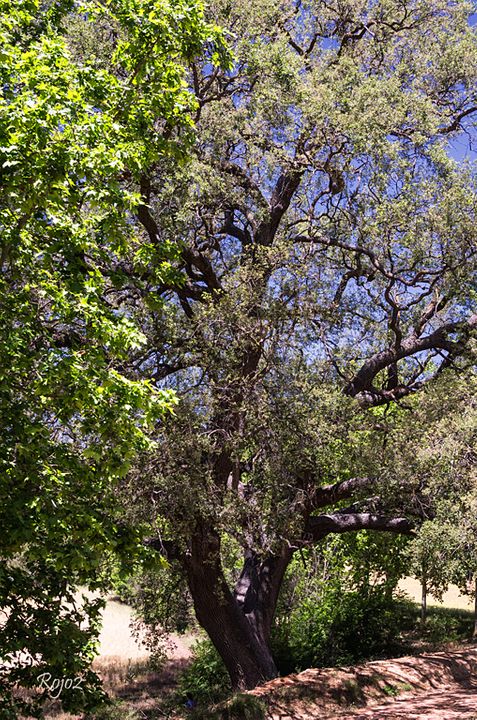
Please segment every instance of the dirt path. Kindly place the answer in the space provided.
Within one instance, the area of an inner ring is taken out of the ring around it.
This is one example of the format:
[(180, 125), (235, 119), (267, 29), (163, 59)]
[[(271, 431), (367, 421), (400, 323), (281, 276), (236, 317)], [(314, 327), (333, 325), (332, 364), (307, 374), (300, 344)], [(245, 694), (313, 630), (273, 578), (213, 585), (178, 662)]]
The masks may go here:
[(421, 655), (369, 662), (360, 666), (310, 670), (271, 681), (250, 692), (266, 703), (268, 720), (407, 720), (477, 720), (477, 648), (467, 647), (455, 651), (427, 653)]
[(471, 689), (455, 690), (446, 689), (429, 693), (425, 693), (409, 698), (398, 698), (388, 703), (350, 713), (340, 713), (329, 717), (328, 720), (356, 720), (360, 719), (365, 720), (477, 720), (477, 686)]

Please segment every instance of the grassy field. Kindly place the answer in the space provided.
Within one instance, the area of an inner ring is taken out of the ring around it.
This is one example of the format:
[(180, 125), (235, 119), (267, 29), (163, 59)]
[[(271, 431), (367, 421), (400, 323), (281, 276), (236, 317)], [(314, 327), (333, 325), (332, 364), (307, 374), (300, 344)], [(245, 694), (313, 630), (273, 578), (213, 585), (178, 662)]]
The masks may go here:
[[(102, 628), (99, 639), (100, 644), (99, 651), (99, 659), (114, 659), (132, 663), (146, 660), (149, 656), (149, 652), (141, 642), (141, 637), (135, 638), (131, 625), (134, 618), (133, 610), (127, 605), (114, 599), (108, 599), (102, 617)], [(191, 634), (184, 635), (170, 634), (168, 638), (168, 658), (175, 660), (187, 659), (190, 655), (190, 646), (196, 637)]]
[[(428, 605), (435, 605), (446, 608), (450, 608), (464, 610), (473, 610), (474, 601), (470, 597), (461, 595), (456, 586), (450, 586), (448, 592), (444, 593), (442, 603), (428, 594), (427, 601)], [(413, 578), (409, 577), (402, 580), (399, 584), (399, 589), (403, 590), (407, 595), (417, 603), (421, 603), (421, 586), (419, 581)]]

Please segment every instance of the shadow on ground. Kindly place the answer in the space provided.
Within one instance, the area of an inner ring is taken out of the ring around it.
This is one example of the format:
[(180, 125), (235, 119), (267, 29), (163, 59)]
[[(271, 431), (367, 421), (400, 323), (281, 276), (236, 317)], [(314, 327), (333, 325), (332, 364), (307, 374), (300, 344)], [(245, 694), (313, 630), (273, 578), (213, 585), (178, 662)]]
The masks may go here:
[[(266, 720), (311, 720), (315, 718), (367, 718), (374, 720), (397, 718), (426, 718), (449, 720), (456, 718), (477, 718), (477, 648), (471, 647), (459, 651), (430, 653), (417, 656), (375, 661), (354, 667), (343, 667), (328, 669), (313, 669), (274, 680), (252, 691), (253, 695), (265, 702), (267, 709)], [(417, 708), (413, 716), (411, 708), (413, 703)], [(375, 706), (386, 701), (380, 710)], [(436, 714), (439, 707), (444, 714)]]

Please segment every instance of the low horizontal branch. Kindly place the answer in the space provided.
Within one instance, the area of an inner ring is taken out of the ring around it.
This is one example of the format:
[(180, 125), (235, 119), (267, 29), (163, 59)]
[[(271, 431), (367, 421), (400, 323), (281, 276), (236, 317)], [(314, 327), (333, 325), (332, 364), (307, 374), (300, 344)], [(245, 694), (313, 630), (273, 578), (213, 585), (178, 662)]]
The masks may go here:
[(413, 534), (413, 528), (411, 522), (406, 518), (398, 517), (398, 518), (370, 513), (334, 513), (312, 516), (308, 519), (303, 537), (304, 543), (316, 542), (331, 534), (338, 534), (366, 529), (367, 530), (390, 532), (396, 534), (404, 534), (409, 535)]

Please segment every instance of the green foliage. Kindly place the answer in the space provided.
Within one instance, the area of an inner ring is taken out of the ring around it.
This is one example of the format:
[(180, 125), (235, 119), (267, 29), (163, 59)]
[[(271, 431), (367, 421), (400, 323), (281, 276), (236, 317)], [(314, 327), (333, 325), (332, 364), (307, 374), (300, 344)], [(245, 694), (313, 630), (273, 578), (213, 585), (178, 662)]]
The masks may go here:
[(476, 560), (477, 534), (476, 512), (477, 506), (475, 463), (476, 459), (477, 413), (475, 377), (455, 378), (449, 376), (442, 379), (434, 388), (433, 395), (425, 397), (407, 427), (402, 429), (403, 440), (407, 439), (405, 433), (417, 433), (421, 438), (420, 446), (412, 458), (407, 457), (401, 458), (408, 472), (427, 479), (427, 487), (421, 498), (421, 508), (427, 518), (419, 527), (415, 538), (409, 546), (410, 569), (418, 578), (425, 579), (428, 591), (439, 599), (451, 583), (457, 585), (463, 594), (474, 595), (477, 576), (477, 564)]
[(396, 591), (397, 583), (409, 566), (409, 541), (402, 538), (387, 538), (363, 532), (345, 538), (330, 540), (324, 549), (306, 552), (306, 567), (295, 560), (290, 567), (277, 614), (272, 639), (275, 659), (282, 674), (313, 667), (353, 664), (361, 661), (413, 652), (413, 641), (421, 648), (423, 642), (431, 648), (470, 637), (473, 628), (471, 613), (431, 607), (426, 625), (422, 628), (419, 617), (419, 606)]
[(470, 611), (452, 609), (435, 606), (430, 606), (427, 610), (427, 616), (424, 626), (419, 625), (419, 636), (432, 647), (444, 647), (450, 643), (467, 641), (472, 637), (474, 626), (474, 620), (473, 615)]
[[(183, 157), (189, 143), (194, 103), (185, 86), (183, 60), (210, 47), (221, 53), (220, 31), (206, 24), (198, 3), (149, 1), (75, 4), (64, 0), (49, 6), (35, 0), (0, 2), (0, 179), (2, 187), (0, 206), (0, 417), (2, 436), (0, 455), (0, 607), (7, 615), (1, 626), (0, 714), (24, 711), (39, 717), (45, 692), (39, 691), (28, 708), (12, 698), (13, 686), (37, 687), (39, 675), (47, 671), (55, 678), (75, 678), (80, 689), (61, 692), (62, 707), (74, 711), (93, 708), (103, 698), (98, 678), (88, 669), (97, 639), (99, 602), (76, 603), (73, 589), (79, 584), (95, 589), (104, 586), (112, 572), (128, 573), (142, 556), (143, 526), (129, 527), (118, 516), (114, 489), (138, 452), (152, 448), (148, 431), (175, 406), (175, 395), (125, 371), (125, 362), (144, 345), (145, 337), (121, 303), (120, 293), (127, 285), (129, 271), (145, 270), (140, 250), (143, 240), (134, 218), (141, 200), (138, 181), (151, 165)], [(68, 22), (87, 28), (100, 18), (118, 29), (107, 64), (75, 56), (65, 35)], [(156, 282), (169, 277), (174, 248), (158, 241), (154, 256)], [(165, 139), (164, 126), (177, 130), (174, 138)]]
[(223, 720), (254, 720), (265, 720), (265, 704), (257, 698), (253, 696), (241, 694), (236, 694), (228, 703), (222, 714)]
[(152, 632), (155, 627), (159, 627), (169, 632), (183, 633), (194, 626), (195, 620), (191, 606), (191, 599), (184, 576), (176, 565), (157, 566), (150, 570), (136, 574), (115, 587), (123, 600), (133, 606), (144, 623)]
[(283, 673), (287, 673), (312, 667), (325, 667), (354, 664), (360, 661), (401, 654), (403, 646), (401, 634), (413, 627), (414, 614), (410, 603), (392, 598), (375, 589), (364, 595), (358, 591), (348, 592), (336, 588), (326, 592), (319, 603), (313, 596), (299, 604), (287, 619), (278, 620), (273, 639), (273, 645), (277, 664)]
[(231, 695), (231, 690), (230, 680), (224, 665), (220, 657), (210, 641), (208, 639), (197, 641), (193, 647), (193, 656), (191, 664), (182, 672), (179, 678), (179, 685), (177, 694), (178, 702), (182, 706), (189, 701), (191, 708), (190, 716), (196, 720), (262, 720), (265, 716), (265, 707), (259, 699), (249, 695), (239, 694)]
[(235, 695), (230, 699), (216, 708), (207, 707), (203, 709), (199, 708), (194, 710), (191, 714), (192, 720), (265, 720), (266, 716), (266, 707), (264, 703), (254, 696), (239, 693)]
[(287, 673), (312, 667), (352, 664), (365, 659), (396, 654), (402, 650), (402, 633), (414, 626), (414, 614), (411, 604), (396, 595), (396, 585), (405, 572), (406, 554), (406, 539), (392, 538), (361, 532), (346, 537), (331, 539), (321, 547), (303, 553), (303, 564), (298, 557), (290, 565), (276, 617), (272, 638), (274, 653), (280, 672)]
[(230, 680), (222, 660), (209, 639), (196, 642), (192, 649), (193, 654), (191, 663), (179, 677), (178, 697), (184, 704), (189, 699), (201, 706), (209, 705), (221, 701), (230, 694), (231, 690)]

